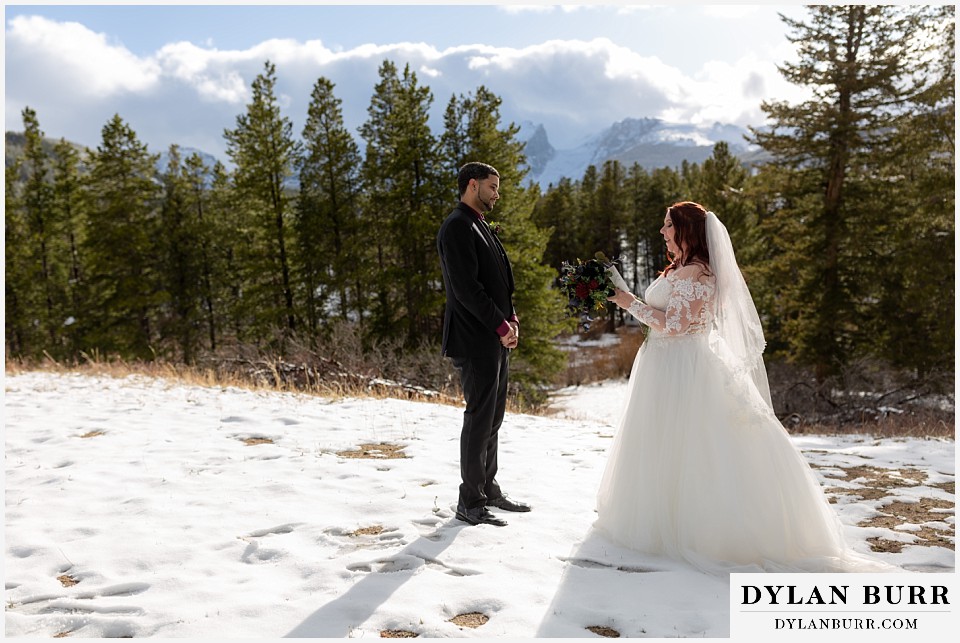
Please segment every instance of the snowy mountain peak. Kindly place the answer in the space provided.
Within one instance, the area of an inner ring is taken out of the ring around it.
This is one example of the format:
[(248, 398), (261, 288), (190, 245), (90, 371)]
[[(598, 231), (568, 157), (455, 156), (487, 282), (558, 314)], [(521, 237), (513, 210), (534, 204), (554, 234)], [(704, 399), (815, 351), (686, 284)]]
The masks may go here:
[(550, 142), (545, 127), (541, 124), (536, 124), (526, 121), (520, 125), (519, 138), (525, 141), (526, 145), (525, 152), (531, 176), (536, 176), (542, 173), (546, 166), (556, 156), (556, 150)]
[(748, 131), (740, 126), (716, 122), (705, 126), (677, 123), (669, 123), (657, 118), (626, 118), (589, 137), (575, 148), (555, 150), (549, 143), (547, 132), (543, 126), (527, 122), (521, 125), (519, 138), (527, 142), (528, 163), (531, 169), (529, 177), (544, 187), (565, 177), (575, 180), (580, 179), (589, 165), (599, 166), (608, 160), (617, 160), (626, 165), (638, 164), (648, 170), (664, 167), (678, 167), (684, 161), (700, 163), (711, 155), (717, 142), (726, 141), (734, 153), (750, 151), (744, 137)]

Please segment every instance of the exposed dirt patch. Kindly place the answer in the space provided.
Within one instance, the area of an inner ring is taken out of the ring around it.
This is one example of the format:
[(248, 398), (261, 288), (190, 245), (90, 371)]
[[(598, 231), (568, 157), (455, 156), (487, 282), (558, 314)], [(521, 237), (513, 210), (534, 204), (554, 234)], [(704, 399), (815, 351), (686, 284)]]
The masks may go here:
[(64, 574), (57, 577), (57, 580), (60, 581), (63, 587), (70, 587), (75, 585), (79, 583), (77, 579), (69, 575)]
[(955, 536), (953, 528), (945, 529), (931, 526), (924, 523), (937, 522), (945, 522), (946, 518), (953, 514), (955, 504), (947, 501), (922, 497), (918, 503), (911, 503), (896, 501), (880, 508), (882, 514), (858, 524), (864, 527), (879, 527), (893, 529), (902, 524), (907, 523), (921, 526), (918, 531), (904, 531), (916, 538), (915, 542), (905, 543), (876, 537), (868, 539), (874, 551), (897, 553), (901, 552), (904, 545), (931, 546), (943, 547), (952, 550), (956, 548), (951, 538)]
[(367, 527), (360, 528), (348, 534), (355, 537), (357, 536), (368, 535), (378, 535), (382, 533), (385, 529), (380, 525), (375, 525)]
[(99, 436), (105, 435), (105, 432), (100, 430), (94, 430), (86, 433), (80, 436), (82, 438), (91, 438)]
[(410, 631), (402, 630), (384, 630), (380, 632), (380, 638), (415, 638), (419, 636), (418, 634)]
[(921, 470), (908, 468), (898, 469), (889, 469), (865, 465), (860, 465), (851, 467), (840, 467), (845, 473), (845, 479), (849, 481), (864, 479), (863, 485), (866, 486), (887, 489), (920, 485), (927, 479), (926, 473)]
[(458, 615), (448, 621), (462, 627), (477, 628), (488, 622), (489, 618), (484, 614), (476, 612), (471, 612)]
[(955, 496), (955, 480), (950, 482), (935, 483), (928, 485), (932, 487), (941, 489)]
[(621, 633), (611, 628), (603, 626), (590, 626), (586, 628), (586, 629), (602, 637), (619, 638)]
[[(904, 523), (920, 524), (937, 521), (943, 521), (954, 513), (955, 504), (948, 501), (931, 498), (921, 498), (918, 502), (914, 503), (899, 501), (895, 501), (880, 508), (881, 511)], [(878, 526), (893, 526), (891, 525), (877, 523)], [(872, 522), (879, 521), (879, 517), (872, 519)]]
[(906, 543), (875, 537), (871, 537), (866, 540), (870, 545), (871, 551), (885, 553), (900, 553), (903, 547)]
[(252, 446), (250, 445), (269, 444), (274, 444), (273, 440), (269, 438), (259, 437), (250, 437), (242, 439), (245, 445)]
[(62, 632), (55, 634), (54, 634), (52, 638), (62, 638), (69, 637), (71, 633), (70, 631), (64, 631), (66, 632)]
[[(872, 536), (868, 540), (874, 552), (900, 553), (905, 545), (934, 546), (954, 550), (955, 528), (950, 524), (948, 528), (926, 524), (935, 522), (946, 523), (946, 519), (954, 513), (955, 503), (945, 500), (926, 497), (915, 503), (895, 500), (879, 508), (880, 515), (861, 522), (857, 526), (894, 529), (903, 524), (918, 525), (918, 530), (898, 530), (914, 537), (914, 541), (908, 543)], [(925, 483), (927, 475), (921, 470), (911, 468), (887, 469), (863, 465), (851, 467), (827, 467), (822, 465), (816, 468), (839, 468), (843, 470), (847, 481), (855, 482), (862, 487), (831, 487), (824, 489), (831, 503), (835, 503), (837, 495), (848, 495), (865, 500), (877, 500), (891, 496), (890, 490), (917, 486)], [(955, 489), (955, 481), (929, 485), (953, 494)]]
[(946, 539), (934, 530), (924, 527), (918, 532), (909, 532), (919, 539), (915, 542), (903, 542), (890, 540), (878, 537), (872, 537), (867, 539), (872, 551), (876, 552), (891, 553), (901, 553), (904, 546), (908, 545), (923, 546), (938, 546), (953, 550), (955, 545), (952, 541)]
[(402, 450), (404, 446), (385, 443), (371, 444), (360, 444), (358, 449), (345, 450), (337, 452), (338, 456), (355, 459), (403, 459), (409, 457)]
[[(887, 469), (864, 465), (841, 468), (845, 473), (844, 479), (851, 482), (857, 481), (863, 488), (831, 487), (824, 490), (829, 494), (842, 494), (855, 496), (865, 500), (875, 500), (889, 496), (891, 489), (917, 486), (924, 483), (927, 478), (927, 474), (920, 470), (907, 468), (899, 469)], [(837, 468), (818, 465), (810, 465), (816, 468)], [(834, 477), (827, 473), (827, 477)]]

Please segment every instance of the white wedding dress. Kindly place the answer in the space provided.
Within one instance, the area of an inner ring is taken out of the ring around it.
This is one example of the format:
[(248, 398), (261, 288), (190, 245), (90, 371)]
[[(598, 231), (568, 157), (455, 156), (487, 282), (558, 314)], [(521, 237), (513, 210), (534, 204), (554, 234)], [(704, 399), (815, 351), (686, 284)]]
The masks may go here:
[(842, 525), (827, 501), (815, 476), (772, 410), (762, 361), (757, 373), (740, 366), (714, 327), (717, 277), (697, 266), (686, 266), (659, 278), (646, 289), (644, 301), (636, 301), (628, 310), (650, 329), (637, 355), (629, 381), (629, 393), (598, 492), (596, 529), (617, 543), (635, 550), (682, 559), (711, 574), (738, 571), (890, 571), (897, 569), (853, 552), (844, 542)]

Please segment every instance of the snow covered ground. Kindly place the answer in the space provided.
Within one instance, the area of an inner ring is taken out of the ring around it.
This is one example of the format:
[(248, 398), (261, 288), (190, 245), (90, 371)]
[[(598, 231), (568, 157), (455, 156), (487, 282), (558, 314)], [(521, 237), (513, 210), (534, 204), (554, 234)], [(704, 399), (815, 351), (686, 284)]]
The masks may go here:
[[(324, 399), (302, 395), (190, 386), (135, 376), (124, 378), (30, 372), (5, 377), (5, 636), (281, 638), (379, 637), (386, 630), (413, 632), (421, 637), (593, 637), (592, 626), (608, 627), (627, 637), (724, 637), (729, 635), (728, 580), (618, 547), (591, 532), (594, 498), (625, 390), (624, 381), (569, 389), (556, 398), (561, 411), (550, 417), (509, 415), (501, 432), (501, 484), (507, 493), (534, 506), (529, 514), (498, 512), (510, 525), (469, 527), (455, 519), (461, 408), (391, 399)], [(803, 436), (794, 438), (827, 486), (839, 484), (823, 477), (851, 465), (923, 470), (924, 482), (892, 488), (889, 494), (909, 503), (928, 496), (952, 503), (955, 454), (954, 441)], [(840, 495), (835, 506), (857, 551), (867, 552), (871, 535), (911, 543), (917, 524), (895, 529), (856, 526), (886, 502)], [(916, 572), (953, 572), (954, 552), (948, 548), (905, 545), (902, 552), (877, 556)], [(354, 458), (339, 454), (382, 443), (402, 446), (403, 458)], [(460, 614), (481, 613), (489, 620), (475, 629), (451, 621)], [(952, 510), (942, 522), (954, 525)]]

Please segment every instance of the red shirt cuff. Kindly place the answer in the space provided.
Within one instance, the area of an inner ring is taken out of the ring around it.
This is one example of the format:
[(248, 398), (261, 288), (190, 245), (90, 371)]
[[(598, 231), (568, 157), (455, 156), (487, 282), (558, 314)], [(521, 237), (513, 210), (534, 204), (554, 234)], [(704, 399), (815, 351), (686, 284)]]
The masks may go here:
[(510, 331), (510, 327), (508, 322), (505, 319), (500, 326), (496, 330), (497, 334), (501, 337), (506, 336)]

